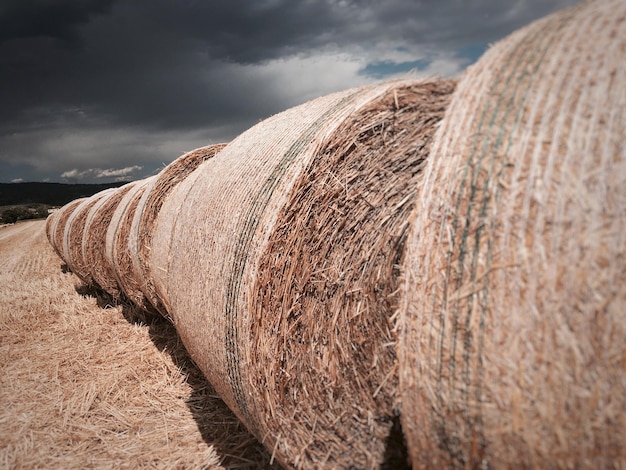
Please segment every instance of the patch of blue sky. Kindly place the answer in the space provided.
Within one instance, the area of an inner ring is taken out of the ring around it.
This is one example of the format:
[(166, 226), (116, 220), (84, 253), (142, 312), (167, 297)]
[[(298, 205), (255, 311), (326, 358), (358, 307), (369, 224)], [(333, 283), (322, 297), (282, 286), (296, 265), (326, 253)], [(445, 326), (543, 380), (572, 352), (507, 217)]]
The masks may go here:
[(483, 54), (487, 49), (489, 45), (485, 43), (476, 43), (461, 47), (456, 53), (457, 57), (465, 58), (465, 59), (469, 60), (468, 65), (477, 61)]
[[(422, 58), (410, 61), (395, 62), (388, 60), (377, 61), (369, 63), (364, 67), (359, 70), (359, 74), (371, 77), (377, 79), (382, 79), (389, 76), (398, 74), (407, 73), (414, 70), (418, 71), (427, 69), (435, 59), (434, 55), (426, 58)], [(478, 60), (489, 46), (485, 43), (476, 43), (464, 46), (458, 49), (454, 55), (462, 60), (464, 66), (470, 65)], [(403, 46), (399, 46), (394, 49), (399, 52), (408, 52), (408, 48)]]
[(414, 70), (426, 69), (430, 65), (431, 61), (430, 59), (419, 59), (412, 61), (399, 62), (387, 61), (380, 61), (369, 63), (359, 71), (359, 74), (379, 79), (392, 75), (409, 72), (409, 71)]

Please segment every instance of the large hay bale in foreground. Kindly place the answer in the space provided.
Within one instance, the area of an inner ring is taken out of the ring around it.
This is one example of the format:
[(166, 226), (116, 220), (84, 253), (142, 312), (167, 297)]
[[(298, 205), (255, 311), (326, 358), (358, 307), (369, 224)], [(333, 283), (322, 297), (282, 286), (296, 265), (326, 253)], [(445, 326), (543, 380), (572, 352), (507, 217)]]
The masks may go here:
[(431, 159), (420, 187), (414, 225), (407, 252), (406, 308), (401, 312), (402, 333), (399, 347), (403, 427), (415, 468), (626, 468), (626, 116), (626, 3), (620, 0), (586, 2), (536, 22), (495, 45), (463, 76), (433, 145)]
[[(163, 169), (145, 189), (142, 196), (137, 205), (132, 221), (128, 241), (132, 264), (133, 279), (141, 281), (136, 287), (136, 291), (129, 293), (129, 297), (134, 298), (138, 302), (149, 302), (142, 307), (152, 307), (168, 318), (167, 311), (154, 286), (150, 260), (150, 253), (153, 248), (152, 239), (155, 222), (164, 203), (171, 191), (194, 171), (198, 166), (218, 153), (227, 144), (215, 144), (190, 151), (179, 157)], [(158, 246), (153, 249), (162, 249)]]
[(377, 467), (383, 459), (386, 439), (390, 431), (397, 382), (392, 317), (396, 308), (397, 266), (402, 257), (405, 229), (432, 135), (447, 106), (455, 82), (443, 80), (423, 82), (409, 81), (392, 82), (328, 95), (269, 118), (238, 137), (175, 188), (157, 217), (150, 256), (155, 283), (163, 288), (166, 307), (188, 351), (221, 396), (284, 466), (304, 467)]
[(88, 216), (92, 208), (102, 199), (115, 192), (116, 188), (109, 188), (93, 195), (83, 201), (72, 213), (67, 222), (64, 234), (63, 248), (64, 258), (73, 273), (77, 275), (82, 281), (88, 284), (92, 284), (91, 266), (86, 262), (83, 253), (83, 239)]

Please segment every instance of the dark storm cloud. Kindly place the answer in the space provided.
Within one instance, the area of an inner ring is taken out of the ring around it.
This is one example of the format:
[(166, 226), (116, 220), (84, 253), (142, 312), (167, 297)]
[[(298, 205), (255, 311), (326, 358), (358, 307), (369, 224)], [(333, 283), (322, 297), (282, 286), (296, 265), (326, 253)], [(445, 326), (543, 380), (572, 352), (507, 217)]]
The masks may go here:
[[(426, 69), (438, 59), (449, 61), (452, 72), (476, 58), (487, 45), (532, 20), (575, 1), (571, 0), (476, 0), (469, 2), (457, 0), (335, 0), (177, 1), (155, 0), (19, 0), (2, 2), (0, 12), (0, 139), (0, 170), (16, 172), (26, 164), (41, 171), (57, 162), (59, 174), (77, 169), (79, 174), (91, 174), (87, 169), (138, 166), (149, 168), (148, 160), (162, 161), (173, 148), (165, 139), (191, 139), (190, 144), (227, 140), (258, 120), (319, 94), (413, 68)], [(327, 55), (340, 54), (359, 64), (353, 72), (329, 66)], [(154, 146), (138, 147), (138, 140), (151, 137)], [(319, 59), (319, 69), (312, 68), (311, 61)], [(54, 155), (62, 148), (64, 157)]]
[(52, 2), (48, 0), (25, 1), (21, 0), (4, 0), (0, 6), (0, 43), (14, 38), (37, 37), (46, 36), (69, 41), (76, 40), (75, 30), (78, 25), (86, 23), (95, 15), (107, 12), (113, 0), (88, 0), (80, 1), (56, 0)]

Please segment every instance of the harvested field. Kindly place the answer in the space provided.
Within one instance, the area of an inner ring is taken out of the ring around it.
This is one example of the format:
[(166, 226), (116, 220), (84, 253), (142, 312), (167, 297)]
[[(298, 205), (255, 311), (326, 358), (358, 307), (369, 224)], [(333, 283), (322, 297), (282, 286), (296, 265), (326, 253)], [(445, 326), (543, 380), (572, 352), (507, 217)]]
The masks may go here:
[(431, 163), (426, 169), (407, 251), (406, 306), (400, 318), (402, 333), (399, 345), (402, 422), (415, 468), (626, 468), (626, 132), (626, 3), (620, 0), (600, 0), (580, 4), (533, 23), (492, 47), (462, 78), (433, 144)]
[(147, 325), (126, 321), (133, 313), (129, 307), (106, 305), (111, 300), (89, 289), (74, 275), (61, 269), (61, 262), (46, 240), (45, 221), (33, 221), (0, 228), (0, 427), (0, 467), (15, 469), (45, 468), (50, 469), (84, 468), (115, 469), (156, 468), (268, 468), (270, 455), (242, 425), (216, 394), (186, 353), (171, 324), (164, 320)]

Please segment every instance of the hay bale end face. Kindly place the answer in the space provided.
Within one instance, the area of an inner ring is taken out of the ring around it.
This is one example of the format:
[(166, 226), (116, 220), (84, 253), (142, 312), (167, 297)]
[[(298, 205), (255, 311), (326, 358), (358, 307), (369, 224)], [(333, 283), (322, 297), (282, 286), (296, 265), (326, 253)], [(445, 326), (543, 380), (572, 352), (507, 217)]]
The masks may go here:
[(463, 468), (561, 467), (614, 468), (626, 463), (626, 288), (626, 233), (624, 229), (626, 209), (626, 114), (626, 2), (613, 0), (582, 3), (534, 23), (495, 45), (463, 77), (433, 144), (431, 160), (421, 186), (406, 261), (405, 307), (400, 315), (401, 340), (398, 346), (403, 426), (414, 468), (452, 467)]
[[(252, 392), (259, 412), (275, 440), (272, 444), (296, 464), (306, 467), (313, 463), (334, 466), (378, 467), (381, 463), (397, 400), (397, 369), (392, 316), (398, 310), (399, 265), (403, 257), (406, 228), (414, 204), (415, 188), (419, 184), (429, 153), (431, 140), (448, 104), (456, 83), (449, 79), (392, 86), (347, 117), (323, 142), (290, 190), (260, 259), (253, 290), (253, 317), (250, 322)], [(283, 429), (291, 429), (291, 435), (277, 438)], [(302, 425), (293, 426), (295, 414)]]
[(432, 135), (447, 106), (454, 81), (392, 82), (330, 95), (269, 118), (240, 136), (173, 190), (157, 219), (153, 242), (172, 240), (168, 257), (162, 256), (152, 269), (158, 283), (167, 287), (168, 309), (185, 346), (226, 402), (285, 466), (348, 465), (377, 466), (383, 461), (384, 441), (391, 427), (397, 377), (391, 318), (394, 312), (398, 264), (402, 256), (404, 232)]

